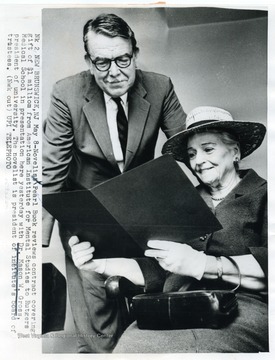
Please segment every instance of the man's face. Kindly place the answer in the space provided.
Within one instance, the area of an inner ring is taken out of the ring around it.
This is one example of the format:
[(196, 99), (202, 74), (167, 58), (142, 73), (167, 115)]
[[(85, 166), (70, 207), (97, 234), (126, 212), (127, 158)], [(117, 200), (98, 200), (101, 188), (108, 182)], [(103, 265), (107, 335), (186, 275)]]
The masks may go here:
[(89, 32), (88, 37), (88, 48), (89, 54), (92, 60), (104, 59), (108, 59), (112, 60), (127, 54), (133, 56), (131, 63), (128, 68), (119, 68), (114, 61), (112, 62), (109, 70), (103, 71), (99, 71), (90, 60), (90, 69), (92, 74), (93, 74), (98, 85), (105, 93), (112, 97), (119, 97), (125, 94), (134, 84), (136, 74), (135, 67), (135, 54), (132, 53), (132, 46), (130, 41), (120, 37), (116, 37), (112, 38), (99, 34), (93, 32)]

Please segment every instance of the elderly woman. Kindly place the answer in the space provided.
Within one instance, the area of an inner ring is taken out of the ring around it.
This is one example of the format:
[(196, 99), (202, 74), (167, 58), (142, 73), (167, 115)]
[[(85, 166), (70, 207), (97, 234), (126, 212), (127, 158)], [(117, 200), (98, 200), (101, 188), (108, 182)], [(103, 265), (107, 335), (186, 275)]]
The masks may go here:
[(146, 291), (157, 290), (161, 287), (163, 291), (206, 289), (228, 289), (239, 283), (239, 277), (234, 264), (228, 257), (232, 258), (238, 265), (241, 275), (241, 284), (237, 294), (239, 312), (237, 317), (228, 325), (219, 329), (149, 330), (140, 330), (135, 322), (128, 327), (120, 339), (115, 349), (115, 353), (211, 352), (268, 352), (267, 270), (267, 182), (257, 175), (254, 170), (239, 170), (239, 161), (250, 154), (259, 147), (265, 135), (265, 127), (259, 123), (233, 120), (231, 114), (223, 109), (212, 107), (198, 107), (189, 113), (187, 120), (187, 129), (175, 135), (166, 142), (163, 148), (163, 153), (171, 154), (176, 160), (184, 162), (191, 170), (200, 183), (197, 188), (200, 194), (224, 228), (197, 241), (204, 241), (204, 251), (198, 251), (188, 245), (160, 240), (152, 240), (147, 243), (150, 249), (145, 251), (146, 259), (120, 259), (92, 260), (93, 248), (87, 243), (79, 244), (77, 238), (73, 237), (70, 242), (74, 263), (81, 269), (103, 273), (107, 276), (114, 275), (122, 275), (139, 285), (145, 285)]

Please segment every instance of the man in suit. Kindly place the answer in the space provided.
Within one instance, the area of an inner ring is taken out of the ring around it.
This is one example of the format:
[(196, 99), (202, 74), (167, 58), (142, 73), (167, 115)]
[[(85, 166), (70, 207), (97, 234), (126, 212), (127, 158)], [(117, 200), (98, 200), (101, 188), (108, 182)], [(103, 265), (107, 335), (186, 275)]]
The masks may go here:
[[(159, 129), (163, 130), (168, 138), (183, 129), (185, 114), (174, 91), (171, 80), (167, 76), (136, 70), (136, 58), (139, 51), (134, 33), (124, 20), (112, 14), (102, 14), (86, 23), (83, 32), (85, 55), (89, 70), (62, 80), (56, 83), (53, 89), (50, 108), (43, 129), (43, 194), (48, 193), (91, 188), (113, 177), (153, 159)], [(71, 260), (70, 249), (67, 242), (70, 235), (67, 230), (60, 226), (60, 235), (66, 255), (66, 266), (69, 295), (77, 333), (78, 351), (97, 353), (111, 352), (123, 330), (123, 326), (118, 305), (106, 297), (104, 286), (105, 276), (97, 273), (93, 275), (77, 270)], [(45, 210), (43, 216), (43, 245), (48, 247), (54, 220)]]

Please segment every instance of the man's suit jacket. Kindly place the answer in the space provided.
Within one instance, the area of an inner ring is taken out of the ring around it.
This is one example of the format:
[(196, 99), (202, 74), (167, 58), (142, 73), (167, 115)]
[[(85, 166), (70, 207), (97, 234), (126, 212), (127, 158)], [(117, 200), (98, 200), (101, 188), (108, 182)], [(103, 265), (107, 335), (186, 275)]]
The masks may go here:
[[(67, 78), (56, 83), (53, 90), (51, 104), (47, 118), (44, 123), (43, 146), (43, 194), (48, 193), (78, 189), (91, 188), (121, 173), (114, 156), (107, 122), (105, 105), (103, 93), (96, 83), (94, 78), (88, 70), (81, 73)], [(124, 171), (134, 168), (154, 158), (154, 153), (160, 127), (168, 138), (180, 131), (185, 129), (185, 120), (186, 116), (175, 93), (171, 80), (163, 75), (137, 70), (135, 83), (128, 93), (128, 138)], [(48, 244), (50, 235), (46, 219), (43, 219), (44, 245)], [(49, 229), (52, 225), (50, 219)]]

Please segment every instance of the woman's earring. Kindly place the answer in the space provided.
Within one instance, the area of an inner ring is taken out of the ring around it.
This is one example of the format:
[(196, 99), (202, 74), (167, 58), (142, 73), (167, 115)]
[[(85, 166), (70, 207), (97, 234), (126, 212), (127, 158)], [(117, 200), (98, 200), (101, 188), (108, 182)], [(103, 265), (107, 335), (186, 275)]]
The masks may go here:
[(239, 171), (239, 159), (237, 156), (233, 162), (234, 166), (236, 171)]

